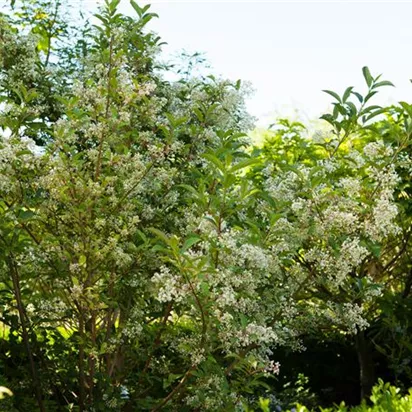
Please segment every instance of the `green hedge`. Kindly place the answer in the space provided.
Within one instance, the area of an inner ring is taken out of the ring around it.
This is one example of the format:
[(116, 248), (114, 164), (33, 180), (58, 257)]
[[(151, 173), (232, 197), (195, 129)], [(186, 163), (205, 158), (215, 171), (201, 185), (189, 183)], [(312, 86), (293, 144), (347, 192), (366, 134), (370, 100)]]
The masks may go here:
[[(361, 405), (353, 407), (346, 406), (344, 402), (338, 405), (326, 408), (319, 407), (314, 409), (310, 409), (300, 404), (286, 412), (412, 412), (412, 387), (406, 395), (402, 395), (399, 388), (379, 380), (378, 384), (373, 389), (369, 402), (364, 401)], [(260, 399), (260, 409), (264, 412), (270, 412), (274, 409), (270, 409), (270, 401), (266, 399)]]

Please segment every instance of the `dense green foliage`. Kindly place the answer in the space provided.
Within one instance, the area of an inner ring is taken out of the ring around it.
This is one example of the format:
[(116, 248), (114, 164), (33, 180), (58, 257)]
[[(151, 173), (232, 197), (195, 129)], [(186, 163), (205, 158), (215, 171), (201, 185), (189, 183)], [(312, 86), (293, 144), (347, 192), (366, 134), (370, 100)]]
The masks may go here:
[[(98, 25), (72, 23), (60, 1), (32, 0), (14, 3), (15, 10), (0, 16), (0, 384), (14, 392), (0, 404), (5, 411), (98, 411), (181, 410), (238, 411), (257, 408), (261, 397), (269, 408), (289, 408), (299, 401), (310, 407), (327, 400), (321, 390), (311, 391), (301, 365), (293, 365), (292, 358), (310, 353), (311, 348), (339, 347), (358, 358), (356, 385), (360, 398), (368, 397), (378, 376), (374, 354), (384, 359), (387, 377), (405, 390), (410, 380), (412, 347), (410, 328), (412, 273), (410, 260), (411, 206), (410, 198), (412, 106), (402, 101), (397, 107), (378, 107), (370, 101), (381, 87), (392, 85), (364, 68), (365, 94), (347, 87), (342, 96), (326, 90), (334, 99), (332, 113), (324, 115), (325, 130), (311, 134), (299, 123), (281, 119), (266, 132), (263, 146), (255, 147), (247, 136), (253, 124), (243, 102), (248, 89), (241, 84), (212, 76), (192, 76), (193, 61), (177, 71), (181, 78), (167, 82), (163, 73), (174, 68), (159, 63), (160, 38), (147, 29), (155, 14), (131, 1), (136, 18), (118, 13), (119, 0), (106, 1), (96, 17)], [(392, 403), (402, 412), (410, 402), (382, 384), (373, 393), (376, 412)], [(365, 404), (352, 411), (369, 411)]]
[[(389, 411), (404, 412), (412, 411), (412, 390), (410, 390), (408, 394), (404, 396), (399, 393), (399, 389), (381, 381), (373, 388), (371, 398), (370, 396), (371, 405), (369, 405), (365, 402), (358, 406), (352, 407), (347, 407), (343, 402), (338, 406), (331, 408), (319, 408), (319, 412), (385, 412)], [(296, 408), (296, 412), (310, 412), (306, 407), (298, 405)]]
[[(379, 380), (379, 383), (373, 387), (372, 394), (370, 397), (370, 405), (365, 401), (361, 403), (361, 405), (350, 407), (346, 406), (344, 402), (330, 408), (320, 408), (309, 409), (303, 405), (298, 404), (291, 410), (286, 412), (386, 412), (390, 411), (403, 412), (409, 412), (412, 408), (412, 388), (407, 395), (401, 395), (399, 389), (389, 384), (384, 384), (382, 380)], [(259, 403), (259, 409), (263, 412), (270, 412), (270, 400), (260, 398)], [(248, 412), (252, 412), (254, 411), (249, 409)]]

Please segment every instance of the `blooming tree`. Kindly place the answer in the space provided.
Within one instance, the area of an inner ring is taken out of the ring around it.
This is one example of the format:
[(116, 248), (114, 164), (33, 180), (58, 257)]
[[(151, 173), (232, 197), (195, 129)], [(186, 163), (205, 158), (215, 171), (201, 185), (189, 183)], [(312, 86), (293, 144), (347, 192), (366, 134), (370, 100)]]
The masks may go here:
[[(178, 82), (165, 81), (157, 55), (161, 40), (146, 27), (155, 14), (131, 1), (137, 18), (121, 15), (117, 9), (119, 0), (105, 1), (94, 27), (78, 31), (60, 18), (58, 2), (30, 2), (19, 9), (18, 19), (0, 16), (0, 91), (2, 99), (0, 154), (0, 216), (2, 318), (11, 339), (21, 339), (25, 347), (33, 391), (40, 411), (51, 410), (61, 403), (77, 410), (235, 410), (280, 370), (275, 356), (278, 345), (302, 350), (301, 334), (329, 327), (357, 335), (368, 325), (365, 313), (383, 287), (375, 267), (392, 263), (394, 240), (398, 250), (403, 234), (395, 194), (400, 182), (397, 163), (410, 135), (401, 127), (397, 142), (390, 145), (364, 124), (384, 110), (365, 104), (378, 88), (387, 84), (365, 72), (369, 93), (364, 97), (349, 89), (338, 99), (333, 114), (325, 117), (334, 130), (303, 143), (311, 148), (305, 161), (285, 154), (265, 155), (249, 149), (251, 143), (245, 133), (253, 125), (243, 106), (247, 87), (212, 76), (192, 77), (186, 73)], [(349, 100), (350, 95), (359, 99), (359, 107)], [(288, 135), (279, 144), (288, 144)]]

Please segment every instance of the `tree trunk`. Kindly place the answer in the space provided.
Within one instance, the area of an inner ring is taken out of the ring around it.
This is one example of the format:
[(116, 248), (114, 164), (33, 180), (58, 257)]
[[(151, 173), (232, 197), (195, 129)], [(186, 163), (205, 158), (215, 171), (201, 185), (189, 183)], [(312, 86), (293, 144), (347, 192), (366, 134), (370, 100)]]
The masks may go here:
[(84, 364), (85, 360), (85, 340), (84, 317), (83, 309), (79, 304), (79, 335), (80, 339), (79, 346), (79, 360), (78, 358), (79, 364), (79, 411), (84, 412), (85, 408), (86, 392), (86, 377)]
[(34, 359), (33, 353), (31, 348), (27, 325), (26, 322), (26, 313), (21, 294), (20, 276), (15, 262), (13, 257), (8, 257), (7, 262), (10, 272), (13, 284), (14, 293), (16, 300), (20, 323), (22, 330), (22, 336), (23, 340), (29, 360), (33, 386), (40, 412), (46, 412), (42, 397), (41, 383), (38, 374)]
[(364, 331), (359, 330), (355, 336), (355, 345), (359, 363), (360, 377), (360, 392), (361, 400), (371, 395), (372, 388), (375, 383), (375, 368), (368, 345), (366, 340)]

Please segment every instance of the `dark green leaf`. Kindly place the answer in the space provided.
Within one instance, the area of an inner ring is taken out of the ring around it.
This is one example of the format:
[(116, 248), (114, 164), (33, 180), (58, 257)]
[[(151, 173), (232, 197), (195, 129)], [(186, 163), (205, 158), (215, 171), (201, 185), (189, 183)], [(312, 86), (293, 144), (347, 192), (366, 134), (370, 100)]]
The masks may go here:
[(371, 86), (373, 82), (373, 78), (368, 67), (366, 66), (365, 65), (362, 69), (363, 75), (368, 86), (369, 87)]
[(374, 95), (378, 93), (377, 91), (373, 91), (366, 95), (364, 102), (365, 103), (371, 99)]
[(346, 104), (349, 108), (350, 112), (350, 116), (352, 116), (356, 115), (357, 111), (357, 109), (354, 103), (350, 102), (347, 102)]
[(20, 212), (18, 217), (19, 217), (20, 220), (28, 220), (35, 216), (35, 213), (30, 210), (24, 210)]
[(339, 117), (339, 109), (337, 105), (335, 104), (333, 111), (333, 118), (336, 119)]
[(325, 114), (321, 116), (320, 119), (322, 119), (326, 121), (333, 126), (335, 126), (336, 122), (334, 118), (331, 114)]
[(342, 98), (342, 101), (344, 104), (349, 97), (352, 91), (353, 87), (348, 87), (345, 91)]
[(199, 236), (192, 236), (185, 241), (181, 249), (181, 253), (183, 253), (187, 251), (190, 247), (199, 242), (202, 240)]
[(322, 91), (332, 96), (333, 97), (340, 103), (342, 102), (341, 99), (337, 93), (329, 90), (324, 90)]
[(354, 94), (358, 99), (361, 104), (363, 101), (363, 97), (360, 93), (356, 92), (352, 92), (352, 94)]

